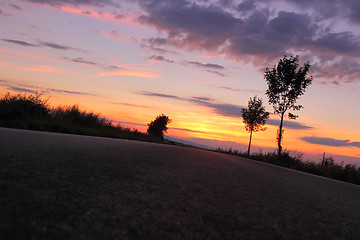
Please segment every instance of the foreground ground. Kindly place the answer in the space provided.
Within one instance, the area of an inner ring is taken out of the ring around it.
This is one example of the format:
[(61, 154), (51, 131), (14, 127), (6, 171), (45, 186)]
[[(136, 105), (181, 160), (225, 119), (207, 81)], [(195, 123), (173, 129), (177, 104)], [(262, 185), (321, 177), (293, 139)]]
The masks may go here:
[(195, 149), (133, 141), (0, 128), (0, 239), (327, 239), (360, 239), (360, 186), (344, 183), (237, 157)]

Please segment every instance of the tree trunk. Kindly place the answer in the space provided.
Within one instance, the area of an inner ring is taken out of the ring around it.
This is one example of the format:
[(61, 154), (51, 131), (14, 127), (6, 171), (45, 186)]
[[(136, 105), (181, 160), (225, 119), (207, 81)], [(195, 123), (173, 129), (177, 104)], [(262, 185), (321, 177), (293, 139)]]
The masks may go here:
[(252, 132), (253, 132), (251, 129), (250, 136), (249, 143), (247, 155), (249, 156), (250, 152), (250, 149), (252, 137)]
[(284, 113), (282, 113), (281, 118), (281, 120), (279, 128), (278, 136), (277, 141), (278, 139), (278, 156), (280, 160), (281, 156), (282, 148), (281, 143), (283, 132), (282, 127), (283, 129), (283, 121)]

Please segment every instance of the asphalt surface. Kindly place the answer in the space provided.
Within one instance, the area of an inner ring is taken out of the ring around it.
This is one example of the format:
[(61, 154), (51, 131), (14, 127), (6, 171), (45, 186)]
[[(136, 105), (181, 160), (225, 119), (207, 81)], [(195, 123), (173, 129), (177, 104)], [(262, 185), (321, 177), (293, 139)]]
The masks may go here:
[(0, 233), (0, 239), (360, 239), (360, 186), (341, 182), (238, 157), (196, 149), (143, 142), (0, 128)]

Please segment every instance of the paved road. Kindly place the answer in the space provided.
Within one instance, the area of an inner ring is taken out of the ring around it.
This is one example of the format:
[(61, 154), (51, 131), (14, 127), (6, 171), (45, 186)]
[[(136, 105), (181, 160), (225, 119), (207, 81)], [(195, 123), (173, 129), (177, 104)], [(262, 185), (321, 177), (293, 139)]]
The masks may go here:
[(50, 239), (360, 239), (360, 186), (328, 179), (233, 156), (195, 149), (142, 142), (0, 128), (0, 214), (2, 219), (0, 223), (0, 239)]

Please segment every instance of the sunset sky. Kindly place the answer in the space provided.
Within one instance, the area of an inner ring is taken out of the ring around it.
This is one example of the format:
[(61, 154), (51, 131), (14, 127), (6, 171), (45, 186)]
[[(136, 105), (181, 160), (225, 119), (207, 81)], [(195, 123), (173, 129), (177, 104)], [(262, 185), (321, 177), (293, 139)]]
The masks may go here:
[[(44, 92), (52, 106), (78, 104), (83, 110), (92, 111), (121, 124), (145, 132), (148, 123), (161, 113), (168, 115), (172, 120), (167, 136), (209, 146), (246, 150), (249, 137), (242, 122), (241, 109), (247, 106), (248, 100), (256, 95), (262, 98), (268, 112), (274, 113), (265, 94), (267, 87), (264, 77), (264, 69), (271, 68), (285, 55), (299, 55), (301, 64), (307, 61), (311, 63), (310, 74), (315, 79), (298, 101), (305, 108), (294, 113), (300, 117), (295, 120), (286, 119), (283, 148), (305, 153), (305, 159), (318, 160), (323, 152), (341, 162), (360, 163), (360, 5), (358, 0), (300, 0), (201, 0), (197, 1), (177, 0), (10, 0), (1, 0), (0, 5), (1, 34), (0, 39), (0, 94)], [(266, 131), (253, 133), (253, 151), (270, 151), (276, 147), (276, 133), (279, 123), (279, 116), (271, 114)]]

